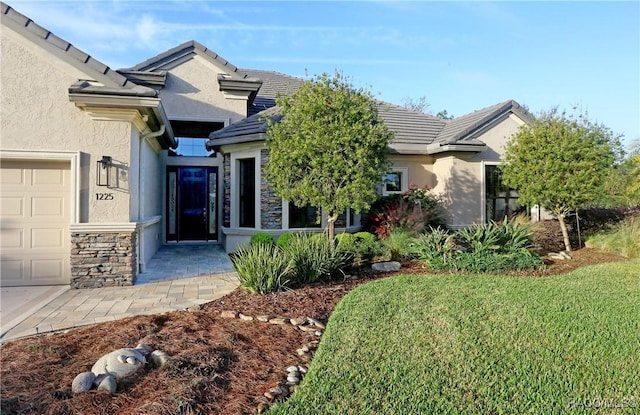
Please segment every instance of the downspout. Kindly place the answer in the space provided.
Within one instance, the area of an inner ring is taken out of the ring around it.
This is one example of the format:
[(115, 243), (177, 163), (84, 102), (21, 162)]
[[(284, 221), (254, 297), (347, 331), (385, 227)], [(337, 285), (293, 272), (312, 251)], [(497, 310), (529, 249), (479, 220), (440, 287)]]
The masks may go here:
[[(144, 201), (142, 185), (142, 174), (143, 170), (142, 166), (143, 158), (143, 142), (162, 135), (166, 132), (166, 125), (163, 123), (157, 131), (152, 131), (149, 133), (142, 135), (140, 139), (139, 149), (138, 172), (138, 192), (139, 196), (138, 205), (138, 222), (142, 222), (144, 220), (143, 215), (143, 203)], [(139, 273), (144, 273), (146, 269), (146, 264), (142, 259), (142, 255), (144, 252), (144, 238), (142, 234), (144, 233), (144, 227), (141, 227), (138, 243), (138, 256), (137, 254), (138, 270)]]

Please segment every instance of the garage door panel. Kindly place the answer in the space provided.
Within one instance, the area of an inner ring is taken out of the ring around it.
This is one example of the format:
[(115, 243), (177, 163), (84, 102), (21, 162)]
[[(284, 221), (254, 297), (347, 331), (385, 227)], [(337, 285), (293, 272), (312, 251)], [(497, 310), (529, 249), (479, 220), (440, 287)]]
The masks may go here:
[(24, 185), (25, 181), (25, 177), (24, 170), (18, 167), (8, 167), (2, 166), (0, 177), (0, 184), (4, 186), (9, 185)]
[(63, 197), (43, 197), (33, 196), (31, 199), (31, 214), (32, 218), (55, 216), (59, 217), (64, 215), (65, 205)]
[(16, 217), (20, 218), (24, 217), (25, 213), (24, 208), (24, 197), (18, 196), (2, 196), (0, 203), (0, 212), (3, 219), (12, 217)]
[(49, 249), (53, 248), (62, 249), (66, 241), (65, 235), (61, 229), (49, 228), (35, 228), (31, 230), (31, 240), (30, 246), (34, 249)]
[(32, 186), (49, 186), (56, 185), (61, 187), (66, 185), (65, 175), (65, 171), (55, 168), (49, 168), (45, 169), (36, 169), (32, 170), (31, 181)]
[(22, 249), (25, 247), (24, 240), (24, 233), (23, 229), (8, 229), (6, 228), (1, 230), (2, 234), (0, 241), (0, 247), (6, 252), (5, 250), (14, 249)]
[(64, 272), (65, 261), (54, 258), (49, 260), (43, 259), (31, 260), (31, 274), (32, 280), (40, 282), (52, 280), (57, 280), (64, 277)]
[(0, 169), (2, 220), (2, 236), (0, 240), (2, 251), (2, 264), (0, 282), (3, 286), (65, 284), (70, 283), (70, 237), (69, 233), (70, 213), (70, 163), (42, 161), (3, 161)]

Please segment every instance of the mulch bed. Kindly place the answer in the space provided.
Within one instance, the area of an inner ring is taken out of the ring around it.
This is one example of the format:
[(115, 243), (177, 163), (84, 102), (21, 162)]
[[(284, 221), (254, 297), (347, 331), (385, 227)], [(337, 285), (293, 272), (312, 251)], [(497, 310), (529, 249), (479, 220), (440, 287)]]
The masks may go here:
[[(135, 317), (72, 330), (67, 332), (23, 339), (3, 345), (0, 350), (1, 414), (250, 414), (256, 412), (265, 392), (283, 381), (287, 366), (307, 364), (305, 357), (297, 354), (296, 349), (313, 339), (311, 334), (298, 330), (293, 325), (280, 325), (220, 318), (221, 311), (232, 310), (251, 316), (264, 315), (290, 317), (312, 317), (325, 323), (337, 302), (356, 285), (381, 276), (362, 275), (353, 280), (308, 286), (263, 296), (251, 294), (239, 289), (196, 310), (172, 312), (160, 315)], [(118, 387), (116, 394), (94, 391), (75, 395), (71, 394), (71, 382), (77, 374), (89, 370), (95, 361), (103, 354), (122, 347), (135, 347), (139, 342), (147, 343), (171, 356), (168, 364), (161, 368), (146, 367)], [(574, 252), (572, 261), (547, 261), (548, 266), (536, 275), (543, 276), (567, 272), (581, 266), (624, 259), (613, 255), (585, 249)], [(412, 264), (400, 273), (425, 273), (420, 265)]]

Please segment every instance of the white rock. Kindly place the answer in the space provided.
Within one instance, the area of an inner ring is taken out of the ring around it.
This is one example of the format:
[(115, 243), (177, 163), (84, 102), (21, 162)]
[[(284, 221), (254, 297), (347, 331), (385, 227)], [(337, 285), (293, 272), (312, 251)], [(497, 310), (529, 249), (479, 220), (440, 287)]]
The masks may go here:
[(90, 390), (92, 386), (96, 376), (91, 372), (83, 372), (75, 377), (72, 383), (72, 393), (82, 393)]
[(117, 387), (116, 382), (116, 378), (110, 374), (103, 374), (98, 376), (94, 382), (97, 384), (97, 389), (107, 391), (111, 394), (115, 394)]
[(285, 370), (289, 373), (294, 372), (300, 371), (299, 370), (298, 366), (290, 366)]

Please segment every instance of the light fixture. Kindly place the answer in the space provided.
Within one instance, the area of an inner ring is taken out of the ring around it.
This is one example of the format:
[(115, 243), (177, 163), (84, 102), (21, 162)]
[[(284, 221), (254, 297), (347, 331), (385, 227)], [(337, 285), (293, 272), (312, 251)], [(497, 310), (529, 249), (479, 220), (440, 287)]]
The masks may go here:
[(96, 182), (97, 186), (105, 186), (109, 187), (111, 183), (110, 182), (112, 162), (112, 156), (102, 156), (102, 159), (98, 160), (97, 163), (96, 178)]

